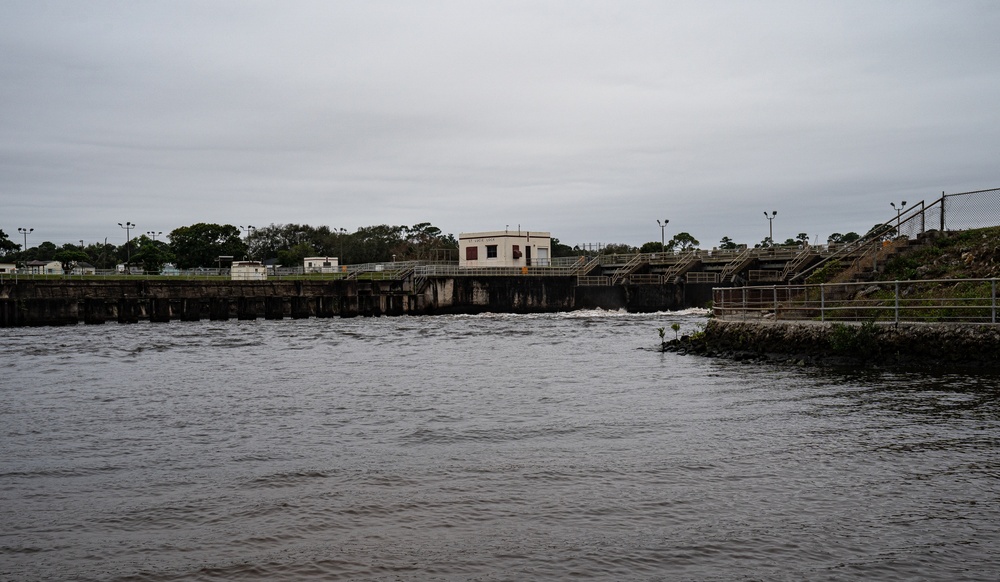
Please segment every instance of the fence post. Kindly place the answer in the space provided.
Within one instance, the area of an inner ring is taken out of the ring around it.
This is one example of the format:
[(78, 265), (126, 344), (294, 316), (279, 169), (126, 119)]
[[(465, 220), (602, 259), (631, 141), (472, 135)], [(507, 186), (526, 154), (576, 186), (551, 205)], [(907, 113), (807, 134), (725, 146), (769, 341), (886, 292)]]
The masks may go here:
[(825, 322), (825, 283), (820, 283), (820, 299), (821, 309), (820, 307), (821, 315), (821, 322)]
[(996, 287), (997, 279), (993, 278), (991, 281), (991, 321), (994, 325), (997, 322), (996, 317), (996, 297), (997, 299)]
[(899, 321), (900, 297), (900, 291), (899, 293), (900, 287), (899, 282), (897, 279), (895, 282), (895, 322), (898, 326)]
[(778, 313), (778, 306), (777, 289), (777, 285), (772, 286), (773, 292), (774, 316), (775, 321), (779, 320)]
[(945, 232), (945, 226), (946, 222), (945, 218), (946, 202), (947, 198), (944, 191), (942, 191), (941, 205), (940, 220), (940, 232), (943, 233)]
[(743, 321), (746, 319), (747, 301), (747, 289), (744, 285), (742, 288), (742, 310), (741, 308), (742, 316)]

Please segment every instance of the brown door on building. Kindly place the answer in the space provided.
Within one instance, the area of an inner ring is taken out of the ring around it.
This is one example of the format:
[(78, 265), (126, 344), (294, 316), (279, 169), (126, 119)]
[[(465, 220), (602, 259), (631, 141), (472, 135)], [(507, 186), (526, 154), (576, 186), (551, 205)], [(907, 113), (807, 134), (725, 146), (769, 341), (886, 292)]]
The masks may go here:
[(525, 261), (526, 266), (531, 266), (531, 246), (529, 245), (525, 245), (525, 257), (526, 263)]

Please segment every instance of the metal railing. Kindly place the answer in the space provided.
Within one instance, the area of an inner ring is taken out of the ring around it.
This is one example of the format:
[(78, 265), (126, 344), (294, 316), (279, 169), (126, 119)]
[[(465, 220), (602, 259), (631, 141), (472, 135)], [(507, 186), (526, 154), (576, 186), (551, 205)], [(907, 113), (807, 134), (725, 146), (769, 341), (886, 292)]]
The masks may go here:
[(808, 285), (785, 285), (720, 288), (713, 289), (713, 310), (715, 317), (724, 320), (770, 319), (774, 320), (857, 321), (997, 324), (997, 278), (986, 279), (951, 279), (853, 283), (831, 283)]
[(452, 277), (467, 276), (570, 276), (574, 275), (574, 269), (570, 267), (529, 266), (517, 267), (459, 267), (455, 265), (419, 265), (414, 268), (414, 274), (419, 277), (440, 276), (448, 276)]

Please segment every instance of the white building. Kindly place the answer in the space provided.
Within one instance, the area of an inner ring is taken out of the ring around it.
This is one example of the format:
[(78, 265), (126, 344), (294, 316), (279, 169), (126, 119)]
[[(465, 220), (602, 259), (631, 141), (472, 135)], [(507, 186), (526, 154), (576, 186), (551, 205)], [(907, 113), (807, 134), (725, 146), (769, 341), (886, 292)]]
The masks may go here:
[(32, 260), (26, 263), (26, 266), (30, 274), (41, 275), (51, 275), (56, 274), (60, 275), (64, 274), (62, 263), (59, 261)]
[(338, 257), (307, 257), (303, 259), (304, 273), (333, 273), (339, 271), (338, 261)]
[(459, 267), (509, 267), (550, 266), (550, 233), (537, 231), (505, 231), (459, 233)]
[(231, 268), (231, 280), (238, 281), (263, 281), (267, 279), (266, 267), (260, 261), (233, 261)]
[(71, 274), (76, 275), (96, 275), (96, 268), (92, 264), (85, 262), (76, 262), (71, 270)]
[(16, 265), (13, 263), (0, 263), (0, 274), (8, 274), (15, 273), (17, 269)]

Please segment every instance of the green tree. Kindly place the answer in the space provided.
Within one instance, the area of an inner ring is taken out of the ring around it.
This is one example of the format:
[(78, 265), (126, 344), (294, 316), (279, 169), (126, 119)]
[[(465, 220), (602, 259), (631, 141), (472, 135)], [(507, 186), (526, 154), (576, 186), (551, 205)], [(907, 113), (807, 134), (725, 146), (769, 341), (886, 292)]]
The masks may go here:
[(90, 258), (85, 252), (78, 247), (69, 245), (63, 245), (65, 246), (54, 254), (53, 259), (60, 262), (64, 271), (71, 271), (79, 262), (88, 262)]
[(857, 233), (852, 231), (844, 235), (841, 242), (846, 243), (851, 243), (857, 241), (862, 237)]
[(643, 244), (639, 249), (639, 253), (655, 253), (662, 252), (664, 248), (660, 241), (651, 241)]
[(604, 246), (602, 250), (602, 254), (633, 254), (639, 251), (636, 247), (622, 243), (612, 243)]
[(732, 250), (738, 248), (738, 246), (729, 236), (724, 236), (720, 241), (720, 249), (727, 250)]
[(568, 245), (561, 243), (558, 238), (552, 237), (550, 241), (552, 257), (564, 257), (575, 256), (579, 253)]
[(141, 264), (144, 271), (151, 272), (158, 272), (162, 269), (163, 265), (174, 260), (174, 255), (170, 250), (170, 246), (165, 242), (152, 239), (142, 234), (139, 238), (133, 240), (132, 262)]
[(176, 258), (178, 267), (184, 269), (199, 267), (208, 267), (216, 265), (220, 256), (232, 256), (238, 259), (246, 256), (247, 246), (240, 236), (240, 231), (236, 226), (202, 223), (198, 223), (190, 226), (177, 228), (168, 235), (170, 242), (170, 250)]
[(31, 260), (44, 260), (48, 261), (55, 260), (55, 255), (59, 249), (55, 244), (49, 241), (44, 241), (36, 247), (32, 249), (33, 253)]
[(351, 251), (352, 261), (358, 263), (364, 263), (387, 262), (391, 260), (394, 250), (399, 250), (403, 243), (403, 237), (406, 227), (402, 226), (379, 225), (360, 228), (351, 236)]
[(882, 223), (874, 225), (864, 236), (865, 239), (882, 241), (894, 238), (896, 234), (896, 229), (890, 225)]
[(668, 244), (668, 249), (677, 249), (682, 252), (691, 249), (695, 249), (699, 246), (700, 242), (687, 232), (680, 232), (675, 234)]
[(796, 241), (804, 246), (808, 245), (809, 237), (808, 233), (798, 233), (796, 237)]
[(288, 249), (278, 250), (277, 257), (280, 264), (287, 267), (295, 267), (304, 265), (304, 258), (312, 256), (318, 256), (315, 248), (310, 243), (302, 243), (294, 245)]
[(9, 236), (0, 228), (0, 256), (5, 256), (16, 252), (21, 246), (10, 240)]

